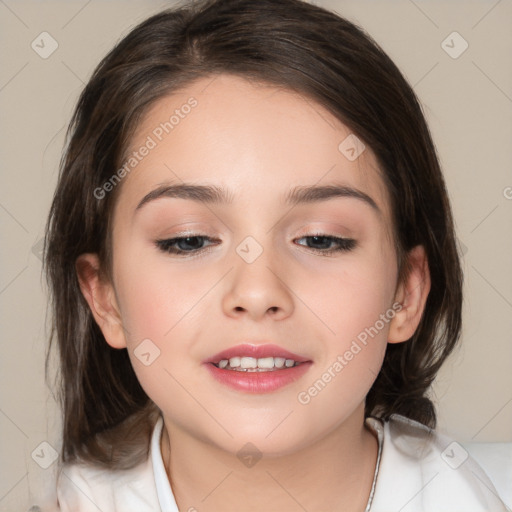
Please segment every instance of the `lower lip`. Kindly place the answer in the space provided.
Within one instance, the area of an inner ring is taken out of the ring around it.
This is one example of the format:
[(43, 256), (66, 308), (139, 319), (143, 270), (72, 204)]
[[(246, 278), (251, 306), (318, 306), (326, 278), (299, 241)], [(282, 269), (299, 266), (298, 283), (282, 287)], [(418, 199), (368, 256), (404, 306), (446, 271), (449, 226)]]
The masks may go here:
[(309, 361), (287, 369), (263, 372), (247, 372), (221, 369), (210, 363), (206, 363), (206, 367), (213, 377), (219, 382), (236, 390), (251, 393), (265, 393), (274, 391), (283, 387), (297, 380), (305, 374), (313, 363)]

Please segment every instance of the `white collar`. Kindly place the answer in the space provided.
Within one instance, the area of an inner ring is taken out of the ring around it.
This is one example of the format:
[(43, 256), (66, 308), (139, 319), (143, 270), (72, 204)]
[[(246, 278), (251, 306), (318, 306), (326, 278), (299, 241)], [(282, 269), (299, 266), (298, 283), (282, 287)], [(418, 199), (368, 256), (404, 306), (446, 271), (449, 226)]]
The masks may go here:
[(161, 415), (155, 425), (151, 441), (150, 450), (157, 494), (160, 506), (162, 512), (179, 512), (167, 475), (163, 461), (160, 446), (161, 437), (163, 426), (163, 419)]
[(370, 512), (372, 503), (373, 502), (381, 460), (384, 437), (384, 427), (382, 421), (378, 419), (371, 417), (367, 417), (365, 420), (365, 425), (376, 435), (378, 443), (378, 451), (377, 458), (371, 490), (370, 495), (364, 512)]

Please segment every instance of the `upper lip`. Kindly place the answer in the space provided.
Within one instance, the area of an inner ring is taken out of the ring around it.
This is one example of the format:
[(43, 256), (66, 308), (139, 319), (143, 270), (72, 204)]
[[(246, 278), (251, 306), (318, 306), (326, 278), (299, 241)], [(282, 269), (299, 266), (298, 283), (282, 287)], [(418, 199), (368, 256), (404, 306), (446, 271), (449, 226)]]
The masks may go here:
[(257, 345), (244, 343), (234, 346), (224, 350), (206, 359), (203, 363), (219, 363), (220, 360), (228, 360), (233, 357), (252, 357), (258, 359), (258, 358), (273, 357), (281, 357), (287, 359), (292, 359), (297, 362), (307, 362), (309, 359), (289, 351), (275, 344), (259, 344)]

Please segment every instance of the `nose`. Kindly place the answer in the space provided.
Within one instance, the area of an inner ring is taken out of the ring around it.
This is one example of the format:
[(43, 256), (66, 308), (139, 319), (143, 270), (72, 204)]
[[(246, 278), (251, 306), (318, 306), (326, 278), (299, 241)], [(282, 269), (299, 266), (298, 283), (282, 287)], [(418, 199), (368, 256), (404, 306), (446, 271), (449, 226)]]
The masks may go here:
[(236, 253), (234, 257), (234, 270), (228, 274), (228, 284), (222, 300), (222, 307), (225, 314), (233, 318), (238, 318), (246, 316), (255, 321), (259, 321), (269, 317), (275, 320), (281, 320), (290, 316), (294, 308), (293, 294), (287, 279), (288, 275), (283, 264), (279, 264), (276, 258), (271, 253), (271, 249), (264, 249), (261, 255), (255, 261), (248, 263)]

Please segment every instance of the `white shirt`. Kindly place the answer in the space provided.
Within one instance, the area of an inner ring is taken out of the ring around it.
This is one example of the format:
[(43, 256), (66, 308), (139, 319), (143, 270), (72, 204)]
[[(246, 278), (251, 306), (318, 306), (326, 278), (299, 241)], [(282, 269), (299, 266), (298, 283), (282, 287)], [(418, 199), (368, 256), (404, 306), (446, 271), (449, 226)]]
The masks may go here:
[[(493, 485), (483, 470), (460, 445), (418, 423), (398, 415), (394, 415), (384, 424), (372, 418), (367, 419), (367, 426), (376, 432), (382, 443), (382, 450), (374, 494), (370, 510), (376, 512), (507, 512), (506, 507), (499, 498)], [(91, 465), (75, 464), (65, 465), (60, 473), (57, 485), (57, 494), (61, 512), (179, 512), (163, 463), (160, 448), (163, 420), (161, 416), (155, 426), (151, 439), (149, 456), (145, 462), (130, 470), (106, 470)]]

